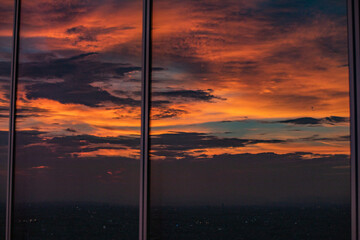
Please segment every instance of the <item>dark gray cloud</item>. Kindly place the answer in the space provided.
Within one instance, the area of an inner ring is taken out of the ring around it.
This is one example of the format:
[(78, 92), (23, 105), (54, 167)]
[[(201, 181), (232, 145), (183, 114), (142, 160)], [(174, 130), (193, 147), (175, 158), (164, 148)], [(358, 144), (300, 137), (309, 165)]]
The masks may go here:
[[(349, 135), (330, 138), (315, 135), (303, 138), (283, 140), (279, 139), (262, 139), (230, 138), (220, 137), (209, 134), (193, 132), (176, 132), (151, 136), (151, 150), (153, 155), (165, 157), (168, 160), (176, 159), (176, 157), (185, 157), (191, 159), (196, 159), (186, 152), (197, 149), (198, 153), (202, 153), (203, 149), (221, 148), (223, 149), (245, 147), (262, 143), (281, 144), (297, 141), (309, 141), (313, 142), (320, 141), (349, 141)], [(127, 148), (134, 149), (139, 149), (140, 142), (140, 138), (136, 136), (101, 137), (90, 135), (81, 135), (61, 136), (50, 138), (43, 138), (42, 135), (45, 132), (33, 131), (17, 131), (17, 144), (19, 149), (27, 148), (29, 144), (44, 144), (44, 146), (51, 146), (52, 154), (55, 158), (73, 156), (74, 153), (95, 151), (101, 149), (123, 149)], [(76, 133), (76, 130), (68, 128), (66, 132)], [(104, 146), (104, 144), (110, 144), (113, 146)], [(7, 132), (3, 132), (2, 134), (7, 136)], [(207, 157), (204, 153), (203, 157)], [(4, 144), (7, 142), (4, 139)]]
[(170, 98), (180, 98), (192, 100), (209, 101), (216, 99), (226, 100), (212, 94), (213, 90), (211, 89), (207, 89), (209, 90), (175, 90), (160, 92), (156, 92), (152, 94), (155, 96), (162, 96)]
[(278, 122), (280, 123), (287, 123), (299, 125), (312, 125), (327, 124), (334, 125), (340, 123), (344, 123), (349, 122), (349, 118), (346, 117), (330, 116), (331, 117), (319, 118), (306, 117), (302, 118), (291, 119), (280, 121)]
[(140, 138), (138, 137), (121, 136), (115, 137), (99, 137), (91, 135), (78, 135), (74, 136), (55, 137), (48, 141), (50, 143), (56, 144), (60, 146), (74, 146), (79, 147), (78, 151), (79, 149), (80, 151), (80, 147), (86, 146), (93, 143), (98, 144), (100, 143), (115, 144), (132, 148), (135, 148), (139, 146), (140, 142)]
[(45, 83), (29, 85), (26, 89), (27, 92), (26, 95), (28, 99), (34, 99), (45, 98), (55, 100), (61, 103), (66, 104), (68, 103), (81, 104), (92, 107), (96, 107), (101, 106), (101, 103), (106, 102), (110, 102), (114, 103), (118, 105), (122, 105), (135, 107), (140, 106), (140, 101), (129, 98), (124, 98), (116, 97), (112, 95), (108, 92), (99, 88), (88, 85), (78, 84), (79, 85), (71, 84), (71, 85), (67, 82), (62, 83)]
[(85, 81), (89, 83), (97, 81), (104, 81), (109, 79), (109, 77), (115, 77), (124, 76), (125, 73), (132, 71), (140, 71), (142, 67), (134, 66), (130, 64), (113, 63), (107, 62), (101, 62), (97, 59), (99, 53), (95, 52), (89, 52), (66, 58), (61, 58), (51, 59), (47, 61), (32, 62), (26, 63), (20, 63), (19, 70), (20, 77), (33, 79), (44, 78), (66, 78), (63, 80), (74, 81)]
[(32, 144), (45, 143), (45, 142), (41, 136), (41, 134), (47, 133), (45, 132), (34, 130), (30, 130), (28, 131), (16, 131), (15, 133), (16, 139), (16, 143), (17, 147), (21, 149), (26, 146), (30, 144)]
[(73, 129), (69, 128), (66, 128), (68, 129), (64, 129), (68, 132), (76, 133), (77, 131)]
[(180, 116), (189, 112), (186, 111), (181, 109), (165, 108), (161, 107), (163, 108), (159, 108), (160, 113), (155, 114), (151, 115), (151, 119), (154, 120), (169, 118), (179, 117)]
[(344, 141), (349, 142), (350, 140), (350, 135), (340, 136), (334, 137), (332, 138), (322, 137), (316, 134), (317, 135), (315, 135), (308, 137), (304, 138), (300, 138), (299, 140), (304, 141)]
[(203, 133), (191, 132), (176, 132), (174, 133), (170, 133), (152, 136), (151, 141), (153, 147), (151, 148), (154, 150), (154, 154), (157, 154), (157, 150), (178, 151), (184, 151), (194, 149), (219, 148), (242, 147), (255, 144), (262, 143), (283, 143), (287, 141), (282, 140), (272, 139), (268, 140), (254, 139), (228, 138), (223, 138)]
[[(17, 147), (20, 149), (26, 149), (29, 144), (37, 145), (42, 143), (45, 148), (48, 148), (45, 146), (51, 146), (52, 155), (60, 157), (72, 156), (73, 153), (95, 151), (99, 149), (108, 149), (112, 148), (117, 149), (122, 149), (126, 148), (135, 149), (139, 149), (140, 141), (139, 136), (100, 137), (91, 135), (81, 135), (59, 136), (50, 138), (48, 137), (45, 138), (41, 136), (46, 132), (34, 131), (17, 131)], [(192, 132), (173, 132), (175, 133), (170, 133), (152, 136), (151, 140), (153, 155), (170, 156), (189, 150), (196, 149), (221, 148), (243, 147), (260, 143), (284, 143), (284, 140), (270, 139), (269, 140), (257, 139), (224, 138), (202, 133)], [(75, 133), (74, 129), (66, 129), (67, 132)], [(106, 147), (103, 144), (111, 144), (112, 146)], [(102, 144), (101, 146), (96, 146), (96, 144)], [(5, 131), (3, 134), (7, 134)], [(167, 155), (161, 155), (165, 153)]]
[[(348, 180), (349, 172), (349, 155), (329, 155), (313, 154), (309, 152), (298, 152), (286, 154), (277, 154), (272, 152), (255, 154), (222, 154), (211, 156), (201, 155), (202, 149), (198, 151), (200, 158), (188, 155), (183, 151), (194, 148), (244, 146), (246, 144), (255, 144), (264, 140), (251, 140), (231, 138), (219, 138), (214, 136), (198, 133), (175, 133), (159, 135), (151, 139), (153, 149), (152, 154), (166, 156), (166, 160), (152, 161), (152, 185), (153, 201), (155, 205), (161, 203), (167, 205), (219, 204), (223, 203), (231, 205), (253, 204), (296, 203), (310, 202), (343, 203), (348, 201), (347, 195), (350, 184)], [(40, 137), (43, 132), (33, 131), (18, 131), (17, 136), (17, 186), (19, 191), (18, 200), (25, 196), (28, 201), (84, 201), (90, 197), (94, 201), (107, 201), (122, 204), (136, 202), (139, 174), (139, 164), (137, 160), (122, 156), (112, 157), (103, 156), (80, 158), (69, 153), (80, 151), (94, 151), (98, 148), (90, 146), (96, 144), (108, 143), (130, 148), (139, 149), (139, 137), (99, 137), (88, 135), (57, 137), (50, 139)], [(7, 136), (7, 132), (0, 132), (0, 140), (2, 135)], [(47, 166), (47, 169), (38, 169), (37, 166)], [(274, 139), (267, 142), (279, 142)], [(310, 160), (309, 155), (314, 156)]]
[(152, 67), (152, 71), (161, 71), (165, 70), (165, 68), (159, 67)]
[[(95, 151), (101, 149), (123, 149), (128, 148), (135, 149), (139, 149), (140, 143), (140, 138), (136, 136), (101, 137), (90, 135), (77, 135), (52, 137), (43, 137), (46, 132), (33, 130), (31, 131), (16, 131), (16, 151), (23, 152), (21, 151), (27, 152), (28, 157), (32, 158), (30, 152), (37, 151), (43, 152), (49, 160), (53, 159), (70, 158), (74, 157), (73, 153)], [(4, 131), (0, 131), (0, 146), (4, 146), (7, 145), (8, 132)], [(65, 130), (71, 133), (75, 133), (75, 130), (69, 128)], [(38, 164), (34, 159), (34, 163), (28, 163), (31, 165)], [(94, 146), (94, 144), (104, 144), (101, 146)], [(40, 158), (39, 161), (45, 161), (45, 159)], [(103, 146), (109, 144), (114, 146)]]
[[(94, 81), (106, 81), (112, 77), (121, 77), (128, 72), (141, 70), (142, 68), (128, 64), (121, 64), (101, 62), (97, 61), (96, 58), (98, 53), (91, 52), (74, 56), (69, 58), (55, 59), (43, 62), (33, 62), (20, 64), (19, 76), (23, 79), (31, 79), (35, 82), (26, 86), (26, 95), (28, 99), (34, 99), (45, 98), (55, 100), (65, 104), (68, 103), (81, 104), (93, 107), (101, 106), (102, 102), (112, 102), (118, 105), (125, 106), (140, 106), (140, 101), (129, 97), (121, 97), (115, 96), (105, 90), (91, 85)], [(34, 80), (39, 79), (50, 79), (57, 78), (63, 79), (63, 81), (54, 83), (48, 82), (39, 83)]]
[[(135, 149), (139, 149), (140, 145), (140, 138), (138, 137), (121, 136), (115, 137), (99, 137), (91, 135), (79, 135), (56, 137), (50, 138), (46, 138), (41, 137), (41, 133), (35, 131), (25, 132), (19, 132), (18, 143), (18, 147), (19, 151), (29, 151), (28, 144), (43, 144), (44, 148), (41, 145), (34, 147), (38, 151), (43, 151), (39, 149), (45, 148), (44, 151), (48, 153), (48, 158), (51, 159), (68, 158), (72, 159), (77, 158), (77, 153), (84, 152), (89, 152), (96, 151), (100, 149), (123, 149), (128, 148)], [(65, 130), (68, 132), (74, 133), (74, 130), (70, 129)], [(93, 144), (102, 144), (102, 146), (97, 146)], [(112, 144), (112, 146), (104, 146), (104, 145)], [(48, 146), (51, 146), (51, 151), (50, 149)]]
[[(188, 113), (187, 109), (173, 108), (170, 104), (192, 101), (199, 101), (212, 102), (215, 100), (219, 100), (224, 101), (227, 99), (214, 95), (212, 89), (202, 90), (196, 90), (172, 89), (170, 90), (157, 92), (157, 91), (153, 92), (152, 95), (154, 97), (151, 103), (153, 108), (156, 108), (156, 113), (150, 117), (155, 120), (157, 119), (174, 118)], [(165, 100), (158, 100), (160, 99), (167, 99)]]

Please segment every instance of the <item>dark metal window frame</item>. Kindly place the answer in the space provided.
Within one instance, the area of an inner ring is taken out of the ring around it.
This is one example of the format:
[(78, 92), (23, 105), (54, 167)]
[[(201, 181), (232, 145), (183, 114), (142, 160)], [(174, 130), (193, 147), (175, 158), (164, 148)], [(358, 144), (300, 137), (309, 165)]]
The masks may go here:
[(140, 188), (139, 211), (139, 240), (146, 240), (148, 236), (149, 217), (148, 215), (149, 211), (150, 193), (150, 165), (149, 154), (150, 146), (149, 129), (151, 104), (151, 58), (152, 47), (151, 40), (152, 12), (152, 0), (143, 0), (143, 38), (142, 46), (143, 50), (142, 55), (142, 87), (141, 132), (141, 136), (140, 179)]
[[(350, 85), (351, 151), (351, 222), (352, 240), (360, 240), (360, 193), (359, 189), (360, 183), (360, 158), (359, 154), (360, 144), (360, 42), (360, 17), (359, 19), (360, 5), (359, 0), (347, 0), (348, 12), (348, 33), (349, 55), (349, 75)], [(151, 81), (151, 52), (152, 0), (143, 0), (143, 26), (142, 49), (142, 84), (141, 127), (141, 148), (140, 171), (140, 190), (139, 213), (139, 240), (147, 240), (149, 233), (149, 215), (150, 187), (149, 134)], [(20, 8), (21, 0), (14, 0), (14, 17), (13, 40), (11, 72), (10, 98), (9, 132), (8, 165), (8, 174), (6, 206), (6, 232), (5, 240), (11, 240), (13, 228), (13, 205), (14, 197), (15, 163), (14, 159), (15, 149), (16, 97), (19, 43), (20, 15)]]
[(12, 236), (13, 224), (14, 182), (15, 178), (15, 164), (14, 160), (15, 148), (15, 137), (16, 109), (17, 83), (18, 73), (19, 39), (20, 17), (20, 0), (14, 0), (14, 15), (13, 40), (12, 55), (11, 72), (10, 95), (9, 127), (8, 148), (8, 172), (6, 206), (6, 219), (5, 240), (11, 240)]
[(360, 23), (359, 14), (360, 8), (359, 0), (348, 0), (348, 17), (349, 61), (350, 98), (350, 115), (351, 121), (350, 125), (351, 137), (351, 204), (352, 240), (360, 240), (360, 235), (359, 231), (360, 227), (360, 191), (359, 193), (360, 180), (359, 176), (360, 172), (360, 161), (359, 157), (360, 139), (360, 66), (360, 50), (359, 33), (360, 29), (359, 27)]

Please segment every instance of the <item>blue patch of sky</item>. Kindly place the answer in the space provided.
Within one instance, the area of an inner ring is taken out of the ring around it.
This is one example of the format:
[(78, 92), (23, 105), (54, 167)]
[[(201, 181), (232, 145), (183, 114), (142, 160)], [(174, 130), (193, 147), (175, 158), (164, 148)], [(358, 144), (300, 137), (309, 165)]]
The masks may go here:
[(347, 124), (329, 125), (298, 125), (286, 123), (278, 123), (279, 119), (273, 119), (271, 120), (267, 119), (259, 120), (222, 121), (216, 122), (209, 122), (197, 124), (181, 125), (158, 127), (152, 127), (153, 131), (170, 129), (173, 131), (193, 131), (211, 134), (220, 137), (230, 138), (234, 137), (239, 138), (273, 139), (304, 138), (316, 135), (319, 137), (325, 137), (332, 138), (349, 135), (349, 127)]

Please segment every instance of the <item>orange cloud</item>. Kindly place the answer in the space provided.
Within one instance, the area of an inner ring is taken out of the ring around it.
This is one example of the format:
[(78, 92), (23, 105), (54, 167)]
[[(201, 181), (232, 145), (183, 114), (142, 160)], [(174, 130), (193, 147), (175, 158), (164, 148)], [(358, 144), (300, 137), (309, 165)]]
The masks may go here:
[[(152, 127), (163, 127), (152, 131), (153, 135), (170, 132), (177, 126), (186, 126), (188, 132), (205, 129), (192, 125), (212, 122), (231, 121), (245, 118), (254, 119), (292, 118), (307, 117), (321, 118), (329, 116), (349, 117), (348, 76), (346, 52), (342, 46), (346, 44), (346, 27), (336, 20), (326, 16), (317, 16), (309, 22), (295, 24), (290, 31), (282, 29), (283, 25), (274, 25), (264, 16), (253, 16), (244, 14), (243, 18), (232, 18), (229, 12), (239, 12), (256, 7), (259, 1), (243, 2), (227, 7), (219, 6), (216, 10), (204, 11), (196, 2), (186, 1), (172, 3), (165, 1), (157, 1), (154, 6), (154, 37), (153, 60), (154, 66), (164, 68), (153, 73), (153, 93), (174, 90), (206, 90), (215, 97), (211, 99), (191, 98), (184, 96), (171, 97), (163, 95), (153, 95), (154, 104), (152, 110)], [(56, 3), (46, 0), (24, 3), (21, 35), (25, 40), (38, 39), (33, 44), (38, 52), (53, 52), (58, 58), (67, 51), (88, 52), (125, 52), (119, 59), (101, 59), (105, 61), (121, 62), (128, 56), (141, 55), (141, 8), (137, 2), (130, 2), (120, 8), (109, 4), (102, 4), (98, 7), (84, 6), (77, 2), (64, 1), (62, 7), (72, 7), (71, 15), (56, 11)], [(26, 93), (26, 83), (20, 81), (18, 108), (34, 108), (44, 110), (37, 113), (26, 113), (23, 118), (18, 118), (18, 130), (43, 130), (46, 138), (68, 135), (89, 134), (100, 137), (126, 135), (130, 136), (139, 135), (140, 119), (140, 106), (119, 106), (109, 101), (98, 107), (94, 107), (71, 103), (66, 104), (44, 98), (28, 99)], [(348, 153), (348, 146), (342, 143), (324, 142), (319, 145), (312, 143), (258, 144), (244, 148), (206, 149), (207, 154), (251, 152), (256, 153), (270, 151), (285, 153), (293, 151), (312, 151), (316, 153)], [(117, 149), (101, 149), (91, 152), (83, 152), (73, 153), (80, 157), (113, 156), (137, 156), (139, 151), (131, 149)], [(126, 85), (115, 77), (108, 82), (96, 81), (91, 84), (113, 94), (118, 90), (132, 91), (133, 85)], [(134, 78), (138, 79), (140, 71), (134, 71), (121, 78), (129, 83)], [(340, 45), (326, 47), (329, 42)], [(23, 61), (28, 61), (28, 56), (23, 54)], [(35, 79), (38, 81), (50, 81), (51, 79)], [(206, 131), (211, 134), (213, 130), (209, 127)], [(331, 47), (335, 48), (338, 52), (332, 51)], [(58, 81), (63, 79), (52, 79)]]
[[(191, 131), (191, 126), (209, 122), (232, 121), (246, 117), (250, 119), (296, 118), (305, 117), (323, 118), (329, 116), (349, 117), (349, 97), (347, 57), (347, 30), (345, 21), (322, 14), (316, 15), (308, 21), (300, 22), (287, 26), (285, 22), (273, 23), (273, 19), (268, 18), (265, 11), (252, 15), (230, 15), (234, 13), (245, 13), (257, 7), (259, 1), (255, 1), (250, 4), (227, 1), (223, 3), (211, 2), (203, 7), (200, 3), (188, 1), (176, 2), (159, 1), (154, 4), (153, 65), (166, 70), (153, 73), (153, 79), (159, 80), (153, 83), (153, 101), (171, 101), (168, 106), (153, 107), (151, 124), (155, 135), (172, 131), (180, 126), (184, 126), (185, 131)], [(309, 142), (307, 143), (257, 144), (245, 148), (207, 149), (209, 155), (225, 153), (251, 153), (268, 152), (285, 153), (297, 151), (310, 151), (323, 154), (337, 153), (349, 154), (349, 142), (334, 143), (326, 142), (319, 143)], [(177, 90), (201, 90), (212, 89), (217, 99), (207, 100), (192, 98), (179, 98), (155, 95), (158, 92)], [(217, 6), (208, 10), (205, 6)], [(207, 133), (213, 133), (211, 127)]]
[(48, 169), (51, 167), (47, 166), (37, 166), (35, 167), (30, 168), (32, 169)]

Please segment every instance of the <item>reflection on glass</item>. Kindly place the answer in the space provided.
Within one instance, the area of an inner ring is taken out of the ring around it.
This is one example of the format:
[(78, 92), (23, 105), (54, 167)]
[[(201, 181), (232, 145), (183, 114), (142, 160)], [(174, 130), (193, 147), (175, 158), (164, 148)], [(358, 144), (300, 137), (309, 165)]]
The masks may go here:
[(141, 42), (141, 19), (142, 5), (141, 0), (101, 0), (77, 1), (23, 0), (21, 12), (20, 53), (17, 110), (16, 148), (15, 214), (14, 239), (44, 239), (49, 240), (72, 239), (136, 239), (138, 230), (138, 194), (140, 102)]
[(181, 0), (154, 0), (153, 41), (153, 73), (151, 131), (151, 239), (263, 239), (289, 240), (350, 239), (349, 116), (346, 10), (346, 0), (292, 1), (263, 0), (259, 1), (231, 0)]
[(14, 11), (14, 0), (0, 0), (0, 184), (0, 239), (5, 238), (5, 226), (6, 192), (7, 175), (8, 141), (9, 115), (9, 97), (11, 77), (12, 42)]

